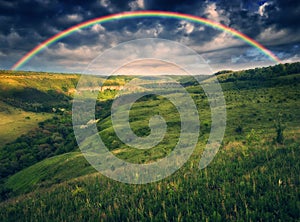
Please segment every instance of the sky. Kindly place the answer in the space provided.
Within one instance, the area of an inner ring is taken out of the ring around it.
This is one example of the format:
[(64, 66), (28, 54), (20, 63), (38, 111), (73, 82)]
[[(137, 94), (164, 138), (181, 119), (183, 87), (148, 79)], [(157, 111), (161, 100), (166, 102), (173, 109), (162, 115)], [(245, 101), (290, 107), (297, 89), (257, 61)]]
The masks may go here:
[[(255, 40), (271, 51), (283, 62), (291, 62), (300, 61), (299, 47), (300, 43), (300, 27), (299, 23), (300, 11), (300, 0), (275, 0), (271, 1), (237, 0), (228, 1), (224, 0), (205, 1), (197, 0), (124, 0), (120, 1), (114, 0), (89, 0), (85, 1), (69, 0), (58, 1), (54, 0), (0, 0), (0, 69), (9, 69), (28, 52), (41, 43), (56, 34), (85, 21), (107, 15), (129, 11), (150, 10), (158, 10), (183, 13), (201, 17), (223, 24), (240, 32)], [(160, 18), (141, 18), (137, 19), (118, 20), (94, 25), (76, 32), (54, 43), (38, 54), (20, 68), (21, 70), (81, 73), (93, 62), (101, 62), (94, 59), (104, 52), (124, 43), (138, 39), (149, 38), (165, 39), (176, 42), (190, 48), (199, 54), (210, 67), (213, 72), (226, 69), (238, 70), (248, 68), (272, 65), (272, 61), (259, 50), (228, 33), (203, 25), (184, 20)], [(164, 62), (158, 62), (154, 60), (142, 62), (132, 61), (131, 65), (125, 65), (123, 71), (133, 67), (136, 73), (146, 70), (162, 70), (166, 71), (166, 67), (173, 67)], [(178, 57), (179, 50), (169, 48), (166, 44), (155, 49), (164, 53), (168, 52), (172, 56)], [(121, 58), (129, 53), (120, 50), (116, 59)], [(114, 66), (113, 59), (106, 62), (108, 66)]]

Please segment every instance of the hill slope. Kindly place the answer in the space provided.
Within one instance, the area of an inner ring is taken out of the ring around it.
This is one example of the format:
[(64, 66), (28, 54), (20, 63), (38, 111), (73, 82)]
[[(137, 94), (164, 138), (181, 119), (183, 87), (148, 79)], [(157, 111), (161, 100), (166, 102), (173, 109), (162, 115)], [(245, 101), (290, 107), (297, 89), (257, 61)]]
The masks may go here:
[[(73, 141), (71, 132), (62, 130), (71, 119), (67, 113), (56, 115), (57, 121), (52, 125), (43, 124), (43, 130), (47, 129), (50, 133), (42, 143), (49, 145), (53, 157), (38, 161), (12, 175), (8, 175), (3, 182), (1, 195), (6, 195), (9, 199), (0, 203), (0, 221), (32, 220), (55, 221), (103, 221), (107, 220), (114, 221), (199, 221), (210, 220), (214, 221), (235, 220), (245, 221), (272, 220), (300, 220), (299, 194), (300, 148), (300, 95), (299, 88), (300, 84), (299, 63), (292, 64), (254, 70), (253, 78), (249, 75), (252, 71), (220, 73), (219, 77), (226, 101), (227, 115), (227, 126), (222, 146), (212, 163), (206, 169), (198, 170), (198, 164), (210, 131), (210, 111), (205, 94), (201, 88), (193, 83), (189, 84), (185, 77), (183, 81), (194, 100), (200, 113), (201, 127), (198, 144), (190, 160), (175, 174), (159, 182), (143, 185), (130, 185), (117, 182), (98, 174), (94, 174), (94, 170), (85, 160), (80, 153), (74, 151), (64, 154), (55, 151), (54, 141), (58, 142), (60, 137)], [(118, 158), (137, 163), (142, 163), (164, 157), (172, 150), (180, 125), (180, 118), (170, 103), (159, 97), (151, 96), (137, 101), (131, 109), (131, 128), (140, 136), (149, 135), (148, 120), (156, 111), (163, 114), (168, 123), (168, 135), (157, 148), (144, 151), (138, 151), (125, 146), (115, 135), (110, 118), (110, 109), (111, 101), (103, 99), (97, 103), (96, 110), (101, 110), (97, 115), (100, 120), (97, 125), (101, 136), (106, 144)], [(272, 74), (279, 67), (284, 67), (284, 72)], [(40, 144), (41, 138), (37, 137), (30, 144)], [(15, 156), (17, 150), (11, 150), (10, 156)], [(62, 143), (61, 147), (67, 146), (69, 143)], [(57, 125), (57, 131), (53, 125)]]
[(5, 103), (0, 101), (0, 120), (1, 118), (0, 127), (0, 142), (1, 140), (0, 148), (9, 142), (12, 142), (18, 138), (20, 136), (27, 133), (31, 130), (38, 126), (38, 123), (43, 121), (49, 118), (51, 118), (51, 114), (42, 113), (28, 112), (18, 108), (13, 107)]

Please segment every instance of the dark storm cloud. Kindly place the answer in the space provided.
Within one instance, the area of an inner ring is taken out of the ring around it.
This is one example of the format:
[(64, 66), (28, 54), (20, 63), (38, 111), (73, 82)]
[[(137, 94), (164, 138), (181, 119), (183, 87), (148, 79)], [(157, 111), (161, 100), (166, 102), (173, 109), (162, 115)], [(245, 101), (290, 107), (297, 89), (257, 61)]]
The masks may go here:
[(300, 1), (296, 0), (290, 0), (282, 1), (276, 0), (271, 4), (266, 7), (266, 11), (268, 15), (268, 18), (267, 23), (271, 24), (275, 24), (277, 28), (287, 28), (299, 30), (300, 28), (299, 24), (300, 10)]
[(84, 1), (84, 5), (82, 1), (66, 1), (44, 0), (28, 1), (26, 0), (10, 1), (1, 0), (0, 3), (0, 50), (3, 54), (5, 50), (10, 52), (11, 57), (8, 63), (1, 66), (4, 68), (8, 68), (16, 62), (23, 55), (30, 50), (43, 41), (63, 30), (77, 24), (82, 21), (98, 16), (106, 15), (110, 13), (108, 9), (102, 6), (99, 1)]
[[(224, 0), (205, 1), (197, 0), (121, 0), (92, 0), (88, 1), (72, 0), (59, 1), (55, 0), (18, 0), (14, 1), (0, 0), (0, 53), (1, 61), (0, 68), (9, 68), (25, 54), (37, 45), (54, 35), (72, 26), (93, 18), (120, 12), (134, 10), (159, 10), (179, 12), (205, 17), (229, 26), (259, 41), (284, 59), (297, 56), (299, 52), (297, 46), (300, 42), (300, 27), (298, 23), (300, 12), (300, 2), (296, 0), (278, 0), (266, 1), (234, 0), (230, 1)], [(101, 45), (102, 48), (108, 48), (119, 42), (145, 37), (158, 37), (178, 41), (191, 46), (205, 45), (220, 37), (220, 32), (209, 27), (202, 27), (198, 24), (183, 23), (179, 20), (167, 19), (142, 18), (123, 20), (102, 24), (103, 31), (93, 31), (91, 27), (81, 31), (61, 40), (63, 47), (53, 45), (53, 50), (79, 50), (81, 46), (95, 47)], [(208, 47), (207, 52), (214, 52), (220, 63), (222, 60), (222, 53), (217, 54), (217, 50), (224, 50), (223, 46), (217, 46), (213, 48)], [(228, 62), (228, 58), (224, 58), (223, 62)], [(238, 44), (229, 47), (239, 47)], [(239, 52), (233, 49), (229, 52)]]
[[(299, 58), (299, 51), (295, 50), (295, 46), (299, 45), (300, 41), (300, 28), (299, 24), (300, 10), (300, 1), (294, 0), (290, 0), (286, 1), (282, 0), (265, 1), (267, 0), (259, 1), (239, 1), (235, 0), (231, 1), (221, 0), (215, 1), (217, 10), (226, 17), (227, 17), (229, 22), (227, 25), (245, 34), (261, 43), (283, 60), (289, 60), (289, 58)], [(251, 59), (250, 55), (248, 58)]]
[[(221, 0), (217, 2), (217, 8), (223, 9), (229, 17), (230, 22), (229, 26), (234, 28), (248, 35), (253, 38), (257, 36), (266, 29), (270, 27), (275, 27), (277, 31), (282, 29), (286, 29), (291, 32), (298, 32), (300, 28), (299, 24), (300, 8), (300, 1), (295, 0), (291, 0), (257, 1), (235, 1), (237, 0), (229, 1)], [(260, 15), (258, 11), (260, 6), (264, 6), (263, 15)]]

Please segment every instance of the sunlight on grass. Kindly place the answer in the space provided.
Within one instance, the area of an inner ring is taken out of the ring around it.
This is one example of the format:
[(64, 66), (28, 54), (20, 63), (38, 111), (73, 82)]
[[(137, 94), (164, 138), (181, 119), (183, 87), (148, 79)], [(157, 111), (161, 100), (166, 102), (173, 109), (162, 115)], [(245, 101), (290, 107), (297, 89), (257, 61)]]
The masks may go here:
[(1, 142), (0, 147), (4, 145), (9, 142), (13, 141), (23, 134), (27, 133), (31, 130), (38, 126), (38, 123), (43, 121), (49, 118), (53, 115), (46, 113), (41, 113), (27, 112), (10, 106), (2, 102), (0, 102), (0, 140)]

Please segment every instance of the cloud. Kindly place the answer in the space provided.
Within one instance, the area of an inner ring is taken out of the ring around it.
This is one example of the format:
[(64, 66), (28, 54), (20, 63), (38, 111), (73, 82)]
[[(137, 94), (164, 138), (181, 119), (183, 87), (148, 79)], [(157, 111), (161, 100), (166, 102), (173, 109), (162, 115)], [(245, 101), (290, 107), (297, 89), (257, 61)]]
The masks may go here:
[(213, 38), (208, 42), (204, 42), (203, 44), (199, 44), (193, 47), (194, 49), (195, 47), (196, 51), (200, 53), (211, 52), (224, 49), (226, 48), (237, 47), (245, 45), (245, 43), (238, 39), (234, 37), (230, 34), (226, 32), (221, 32)]
[(283, 60), (282, 62), (285, 63), (299, 62), (300, 60), (300, 56), (299, 55), (295, 55), (293, 56)]
[[(283, 39), (287, 36), (287, 33), (288, 31), (284, 29), (278, 31), (273, 27), (268, 27), (260, 33), (258, 37), (257, 36), (258, 41), (265, 42), (267, 42), (272, 45), (276, 44), (280, 43), (278, 42), (284, 43), (286, 40)], [(289, 37), (289, 41), (291, 40)]]
[(129, 6), (132, 11), (138, 10), (145, 9), (145, 7), (144, 0), (134, 0), (136, 1), (129, 2)]
[(221, 23), (228, 25), (229, 24), (229, 20), (225, 15), (225, 11), (221, 9), (217, 9), (216, 3), (211, 3), (207, 5), (204, 11), (204, 13), (208, 19), (209, 19), (216, 22)]
[(82, 21), (83, 17), (79, 14), (68, 14), (70, 15), (66, 15), (66, 19), (71, 22), (78, 22)]
[[(89, 66), (88, 73), (101, 74), (110, 74), (110, 70), (113, 68), (117, 74), (125, 74), (123, 70), (128, 71), (128, 74), (136, 74), (138, 73), (144, 75), (157, 74), (179, 74), (181, 68), (188, 67), (195, 74), (206, 74), (210, 72), (207, 65), (200, 59), (193, 56), (194, 54), (184, 46), (178, 43), (165, 40), (159, 40), (155, 38), (150, 39), (145, 39), (133, 41), (118, 45), (117, 47), (105, 52), (104, 57), (100, 56), (93, 60), (93, 63)], [(170, 63), (176, 63), (174, 64), (170, 66)], [(136, 71), (133, 70), (135, 67)], [(205, 64), (205, 67), (202, 65)], [(120, 65), (120, 67), (116, 66)]]
[(268, 17), (268, 13), (267, 15), (265, 12), (266, 5), (267, 6), (271, 4), (268, 2), (263, 3), (261, 6), (260, 6), (258, 10), (258, 14), (261, 16), (265, 16)]
[(185, 21), (181, 21), (179, 22), (180, 26), (178, 29), (179, 30), (184, 30), (185, 33), (188, 34), (192, 33), (194, 29), (194, 25), (192, 23)]
[(105, 31), (105, 28), (100, 24), (97, 24), (93, 25), (91, 29), (92, 31), (97, 33)]
[(89, 46), (81, 46), (74, 49), (71, 49), (67, 48), (66, 44), (60, 42), (57, 47), (49, 49), (48, 47), (45, 51), (44, 54), (48, 54), (47, 57), (50, 58), (55, 59), (57, 60), (62, 58), (66, 60), (76, 61), (81, 60), (83, 60), (90, 61), (96, 57), (99, 52), (101, 52), (102, 48), (101, 46), (87, 47)]
[[(283, 59), (299, 58), (299, 51), (294, 47), (300, 44), (300, 33), (299, 18), (300, 2), (296, 0), (251, 1), (247, 0), (231, 0), (206, 1), (192, 0), (188, 1), (176, 0), (171, 1), (165, 0), (106, 0), (76, 1), (38, 0), (33, 1), (21, 0), (15, 1), (1, 0), (0, 5), (0, 50), (1, 60), (0, 69), (9, 68), (24, 55), (39, 44), (56, 34), (74, 25), (87, 20), (119, 12), (139, 10), (161, 10), (185, 13), (207, 18), (216, 22), (224, 24), (239, 31), (260, 42)], [(105, 50), (122, 42), (140, 38), (151, 37), (168, 39), (182, 43), (201, 53), (209, 53), (209, 60), (220, 63), (231, 63), (230, 55), (225, 54), (231, 52), (232, 56), (238, 58), (240, 52), (244, 52), (242, 57), (251, 59), (251, 55), (246, 53), (248, 45), (224, 32), (219, 31), (210, 27), (184, 20), (161, 18), (141, 18), (137, 19), (116, 20), (101, 24), (96, 24), (79, 32), (72, 34), (49, 47), (47, 52), (39, 54), (39, 63), (30, 62), (25, 68), (34, 68), (33, 65), (52, 68), (47, 65), (51, 60), (51, 66), (55, 66), (54, 61), (66, 64), (73, 64), (75, 58), (84, 61), (85, 53), (89, 52), (91, 58), (94, 50)], [(58, 65), (57, 67), (67, 70), (73, 67)], [(61, 53), (56, 60), (54, 53)], [(63, 46), (58, 45), (63, 42)]]
[(184, 70), (172, 63), (169, 63), (158, 60), (150, 59), (145, 59), (141, 60), (136, 60), (123, 66), (116, 70), (115, 70), (113, 74), (124, 75), (147, 75), (151, 76), (156, 75), (170, 75), (170, 74), (174, 75), (178, 75), (187, 74)]

